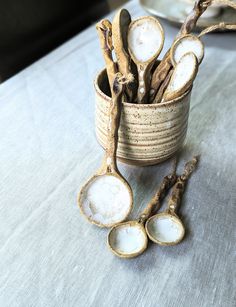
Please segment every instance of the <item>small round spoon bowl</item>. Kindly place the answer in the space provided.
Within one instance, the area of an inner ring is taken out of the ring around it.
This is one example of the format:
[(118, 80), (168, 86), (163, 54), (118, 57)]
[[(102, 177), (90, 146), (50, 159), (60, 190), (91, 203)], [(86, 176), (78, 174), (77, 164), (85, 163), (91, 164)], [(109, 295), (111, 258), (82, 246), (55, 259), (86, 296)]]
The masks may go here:
[(195, 156), (192, 160), (188, 161), (185, 165), (184, 172), (181, 176), (179, 176), (174, 186), (168, 202), (168, 209), (161, 213), (154, 215), (148, 219), (145, 225), (146, 232), (150, 240), (160, 245), (175, 245), (182, 241), (185, 234), (185, 228), (182, 222), (178, 216), (175, 212), (180, 203), (185, 189), (186, 183), (192, 173), (196, 167), (199, 157)]
[(168, 246), (171, 245), (175, 245), (182, 241), (184, 237), (185, 233), (185, 229), (182, 222), (181, 221), (175, 213), (175, 215), (165, 212), (163, 212), (155, 215), (149, 218), (145, 225), (146, 231), (150, 240), (160, 245), (164, 245)]
[(180, 60), (185, 54), (190, 52), (194, 53), (198, 61), (199, 66), (200, 65), (204, 57), (204, 46), (201, 40), (196, 36), (191, 34), (187, 34), (187, 35), (182, 36), (176, 40), (171, 48), (170, 54), (171, 56), (171, 60), (174, 67), (175, 67)]
[(128, 221), (130, 222), (125, 222), (114, 226), (111, 230), (108, 235), (108, 245), (112, 252), (117, 256), (123, 258), (132, 258), (137, 256), (143, 253), (147, 249), (148, 240), (145, 229), (142, 223), (135, 221)]
[(83, 187), (79, 195), (79, 206), (82, 213), (90, 222), (98, 226), (103, 227), (110, 227), (117, 223), (123, 221), (129, 214), (132, 208), (132, 192), (130, 187), (123, 177), (122, 177), (116, 172), (111, 173), (107, 173), (99, 174), (94, 175)]

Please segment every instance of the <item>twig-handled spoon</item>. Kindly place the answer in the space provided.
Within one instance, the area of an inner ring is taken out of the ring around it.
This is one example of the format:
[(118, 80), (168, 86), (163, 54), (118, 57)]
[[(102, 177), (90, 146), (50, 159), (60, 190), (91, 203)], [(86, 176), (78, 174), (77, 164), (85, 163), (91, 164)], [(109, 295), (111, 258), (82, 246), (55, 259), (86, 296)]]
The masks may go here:
[(170, 80), (163, 95), (162, 101), (166, 102), (179, 97), (187, 91), (191, 86), (197, 74), (198, 70), (198, 62), (196, 57), (194, 53), (190, 52), (183, 55), (180, 60), (176, 65), (170, 78)]
[(118, 68), (119, 72), (129, 80), (132, 81), (126, 85), (125, 93), (129, 102), (133, 102), (137, 89), (136, 74), (135, 64), (132, 61), (128, 49), (128, 44), (127, 35), (130, 23), (131, 23), (131, 17), (127, 9), (120, 9), (115, 15), (112, 24), (112, 39), (114, 50), (116, 56)]
[(154, 215), (148, 219), (145, 226), (147, 235), (148, 235), (149, 239), (155, 243), (162, 245), (174, 245), (179, 243), (183, 239), (185, 232), (184, 226), (182, 222), (176, 213), (177, 208), (181, 202), (187, 181), (194, 170), (196, 166), (198, 161), (198, 157), (194, 157), (192, 160), (186, 163), (184, 173), (179, 177), (173, 188), (173, 190), (168, 202), (168, 208), (164, 212)]
[(164, 32), (162, 27), (158, 20), (153, 17), (147, 16), (149, 17), (141, 17), (132, 22), (129, 27), (128, 36), (128, 45), (130, 54), (133, 60), (137, 67), (138, 73), (138, 78), (139, 82), (137, 96), (137, 103), (147, 103), (148, 101), (150, 82), (150, 72), (153, 65), (161, 51), (163, 47), (164, 41)]
[(108, 133), (106, 150), (104, 159), (101, 167), (98, 171), (82, 188), (79, 194), (79, 206), (81, 211), (88, 220), (90, 222), (102, 227), (110, 227), (124, 220), (131, 211), (133, 203), (133, 198), (132, 191), (127, 181), (122, 176), (118, 170), (116, 160), (116, 155), (119, 123), (120, 117), (120, 107), (123, 89), (126, 80), (122, 79), (118, 72), (115, 77), (111, 91), (112, 93), (112, 100), (110, 108), (108, 126)]
[(147, 219), (159, 208), (161, 201), (165, 196), (168, 190), (173, 186), (177, 179), (176, 172), (176, 159), (174, 168), (171, 174), (167, 176), (165, 176), (159, 188), (147, 206), (141, 214), (137, 220), (130, 221), (118, 224), (113, 227), (110, 231), (108, 235), (107, 242), (110, 249), (116, 256), (123, 258), (132, 258), (138, 256), (146, 250), (148, 242), (148, 238), (145, 229), (144, 225)]

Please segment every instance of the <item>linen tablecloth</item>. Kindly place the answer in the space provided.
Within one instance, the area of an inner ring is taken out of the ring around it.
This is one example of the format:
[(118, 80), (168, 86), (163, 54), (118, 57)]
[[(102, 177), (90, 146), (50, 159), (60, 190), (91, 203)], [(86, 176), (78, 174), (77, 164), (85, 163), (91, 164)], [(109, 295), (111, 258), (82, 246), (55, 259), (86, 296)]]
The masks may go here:
[[(96, 141), (94, 129), (94, 99), (93, 78), (104, 65), (95, 28), (92, 26), (0, 86), (0, 270), (0, 307), (61, 306), (129, 307), (214, 306), (234, 307), (236, 302), (235, 261), (235, 188), (236, 156), (235, 152), (236, 70), (236, 38), (234, 33), (216, 34), (205, 36), (206, 53), (194, 86), (192, 97), (187, 139), (182, 151), (178, 172), (182, 171), (184, 162), (195, 154), (202, 154), (199, 167), (190, 180), (179, 212), (187, 229), (187, 235), (181, 244), (171, 247), (162, 247), (151, 244), (144, 254), (135, 259), (125, 260), (115, 257), (106, 247), (107, 230), (90, 225), (80, 214), (77, 204), (77, 195), (81, 186), (100, 165), (103, 151)], [(135, 206), (130, 218), (135, 218), (151, 197), (163, 177), (170, 170), (170, 161), (151, 167), (136, 167), (119, 163), (119, 168), (133, 187)], [(162, 20), (166, 33), (165, 50), (169, 47), (178, 30)], [(134, 0), (126, 6), (134, 17), (146, 14)]]

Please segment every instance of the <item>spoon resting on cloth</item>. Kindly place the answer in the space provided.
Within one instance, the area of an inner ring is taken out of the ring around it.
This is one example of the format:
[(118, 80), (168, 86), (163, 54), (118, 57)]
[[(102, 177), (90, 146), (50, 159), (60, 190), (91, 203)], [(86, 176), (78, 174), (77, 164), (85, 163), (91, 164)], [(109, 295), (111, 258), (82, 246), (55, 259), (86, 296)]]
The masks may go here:
[(79, 194), (78, 202), (82, 214), (86, 217), (88, 221), (101, 227), (110, 227), (126, 219), (132, 208), (133, 204), (133, 195), (129, 184), (120, 173), (117, 167), (116, 159), (116, 155), (118, 136), (118, 132), (120, 117), (120, 109), (123, 90), (125, 82), (124, 77), (123, 80), (121, 76), (118, 72), (115, 77), (111, 91), (112, 93), (112, 100), (110, 108), (108, 124), (108, 131), (106, 151), (101, 168), (95, 173), (82, 188)]
[(184, 173), (180, 176), (178, 178), (173, 188), (173, 190), (168, 202), (168, 208), (164, 212), (154, 215), (148, 219), (145, 226), (147, 234), (150, 240), (160, 245), (175, 245), (182, 241), (185, 234), (185, 228), (182, 222), (176, 213), (177, 208), (181, 202), (182, 196), (184, 192), (186, 184), (191, 174), (196, 167), (198, 161), (198, 157), (194, 157), (192, 160), (186, 163)]

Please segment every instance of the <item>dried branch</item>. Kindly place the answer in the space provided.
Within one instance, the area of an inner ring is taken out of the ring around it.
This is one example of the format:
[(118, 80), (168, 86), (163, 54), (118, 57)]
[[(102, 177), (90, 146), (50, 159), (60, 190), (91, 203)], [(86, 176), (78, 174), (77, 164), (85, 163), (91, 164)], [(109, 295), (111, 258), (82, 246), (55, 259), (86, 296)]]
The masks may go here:
[(223, 22), (220, 23), (212, 26), (210, 26), (206, 28), (202, 31), (200, 33), (198, 36), (199, 38), (207, 34), (216, 30), (220, 30), (219, 29), (223, 30), (227, 29), (228, 30), (236, 30), (236, 24), (226, 24)]

